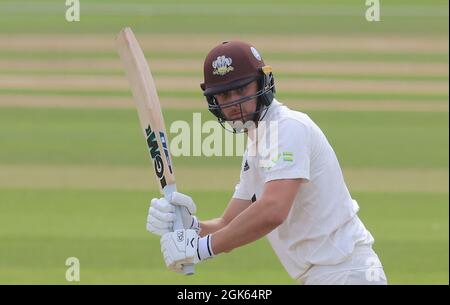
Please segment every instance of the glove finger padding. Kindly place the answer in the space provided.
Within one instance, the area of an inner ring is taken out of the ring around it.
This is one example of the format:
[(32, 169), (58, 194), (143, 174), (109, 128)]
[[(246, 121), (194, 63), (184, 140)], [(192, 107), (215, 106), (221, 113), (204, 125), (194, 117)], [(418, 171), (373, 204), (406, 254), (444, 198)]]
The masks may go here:
[(154, 207), (150, 207), (149, 211), (149, 215), (151, 215), (155, 218), (163, 222), (172, 222), (174, 221), (176, 216), (174, 212), (162, 212)]
[(172, 230), (173, 226), (173, 222), (169, 221), (162, 221), (156, 218), (152, 215), (148, 215), (147, 222), (150, 225), (158, 229), (169, 229), (170, 231), (174, 231)]
[(163, 235), (167, 233), (172, 232), (172, 228), (173, 224), (170, 228), (160, 228), (156, 226), (154, 222), (150, 223), (151, 222), (148, 222), (146, 227), (149, 232), (154, 234), (162, 236)]
[(170, 203), (177, 205), (186, 207), (190, 214), (195, 214), (196, 212), (196, 206), (194, 202), (191, 197), (184, 194), (178, 192), (174, 192), (172, 195), (172, 197)]
[(147, 231), (149, 231), (149, 232), (157, 235), (162, 236), (167, 233), (171, 232), (171, 230), (167, 229), (159, 229), (155, 227), (153, 227), (149, 225), (147, 225)]
[(153, 198), (151, 201), (151, 207), (153, 207), (157, 210), (163, 213), (165, 213), (174, 212), (175, 210), (174, 206), (171, 204), (164, 198), (156, 199), (158, 198)]

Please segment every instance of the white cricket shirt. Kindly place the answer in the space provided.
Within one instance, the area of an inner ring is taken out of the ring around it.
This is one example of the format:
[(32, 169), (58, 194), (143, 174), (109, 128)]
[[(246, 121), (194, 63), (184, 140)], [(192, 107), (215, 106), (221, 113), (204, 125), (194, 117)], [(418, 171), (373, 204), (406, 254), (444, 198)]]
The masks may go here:
[(333, 265), (344, 261), (352, 252), (356, 244), (371, 244), (375, 241), (357, 216), (359, 205), (352, 198), (346, 186), (341, 169), (334, 151), (322, 131), (306, 114), (291, 110), (274, 99), (263, 121), (269, 126), (269, 121), (276, 121), (278, 126), (278, 140), (275, 146), (278, 154), (268, 163), (262, 163), (263, 156), (250, 152), (251, 140), (243, 157), (240, 179), (233, 196), (235, 198), (255, 201), (262, 195), (265, 182), (279, 179), (291, 179), (300, 178), (304, 180), (299, 189), (287, 218), (283, 223), (271, 232), (267, 236), (274, 250), (287, 271), (293, 279), (297, 279), (313, 265)]

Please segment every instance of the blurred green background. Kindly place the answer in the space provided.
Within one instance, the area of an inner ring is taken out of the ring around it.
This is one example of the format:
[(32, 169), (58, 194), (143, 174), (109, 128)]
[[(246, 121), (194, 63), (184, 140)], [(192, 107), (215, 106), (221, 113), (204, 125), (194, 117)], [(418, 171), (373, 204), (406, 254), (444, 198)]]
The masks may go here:
[[(168, 126), (175, 120), (192, 121), (192, 112), (201, 112), (203, 120), (211, 120), (199, 87), (204, 57), (213, 46), (224, 40), (239, 39), (252, 42), (275, 71), (278, 99), (292, 108), (309, 114), (323, 130), (336, 151), (351, 193), (361, 206), (360, 216), (376, 240), (375, 246), (391, 284), (449, 284), (448, 158), (448, 1), (382, 1), (380, 22), (366, 22), (364, 1), (168, 1), (81, 1), (81, 21), (68, 23), (65, 19), (65, 1), (10, 1), (0, 0), (0, 284), (37, 283), (65, 284), (65, 259), (75, 255), (81, 262), (81, 283), (216, 284), (293, 284), (265, 239), (198, 265), (195, 277), (185, 277), (169, 272), (163, 263), (158, 239), (146, 232), (145, 225), (149, 201), (158, 194), (127, 82), (115, 48), (115, 36), (123, 26), (132, 26), (143, 48), (155, 77)], [(197, 203), (199, 219), (218, 217), (227, 204), (238, 180), (240, 157), (175, 157), (174, 161), (179, 189), (192, 196)]]

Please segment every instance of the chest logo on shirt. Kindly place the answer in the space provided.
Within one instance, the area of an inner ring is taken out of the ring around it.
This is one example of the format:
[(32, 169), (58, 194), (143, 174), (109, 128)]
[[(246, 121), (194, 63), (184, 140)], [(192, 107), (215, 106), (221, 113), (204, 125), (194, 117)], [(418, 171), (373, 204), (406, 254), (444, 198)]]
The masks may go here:
[(244, 172), (250, 169), (249, 165), (247, 160), (246, 159), (245, 164), (243, 170)]

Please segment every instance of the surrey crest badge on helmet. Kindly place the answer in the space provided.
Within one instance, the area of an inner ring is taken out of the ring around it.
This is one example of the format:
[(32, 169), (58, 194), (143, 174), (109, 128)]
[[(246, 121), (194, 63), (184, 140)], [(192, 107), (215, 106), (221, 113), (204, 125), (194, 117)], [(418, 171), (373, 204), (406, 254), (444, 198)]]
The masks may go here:
[(218, 56), (217, 59), (212, 62), (212, 67), (214, 68), (213, 73), (214, 75), (218, 75), (222, 76), (234, 70), (234, 66), (231, 66), (232, 62), (232, 58), (226, 57), (222, 55), (223, 56)]

